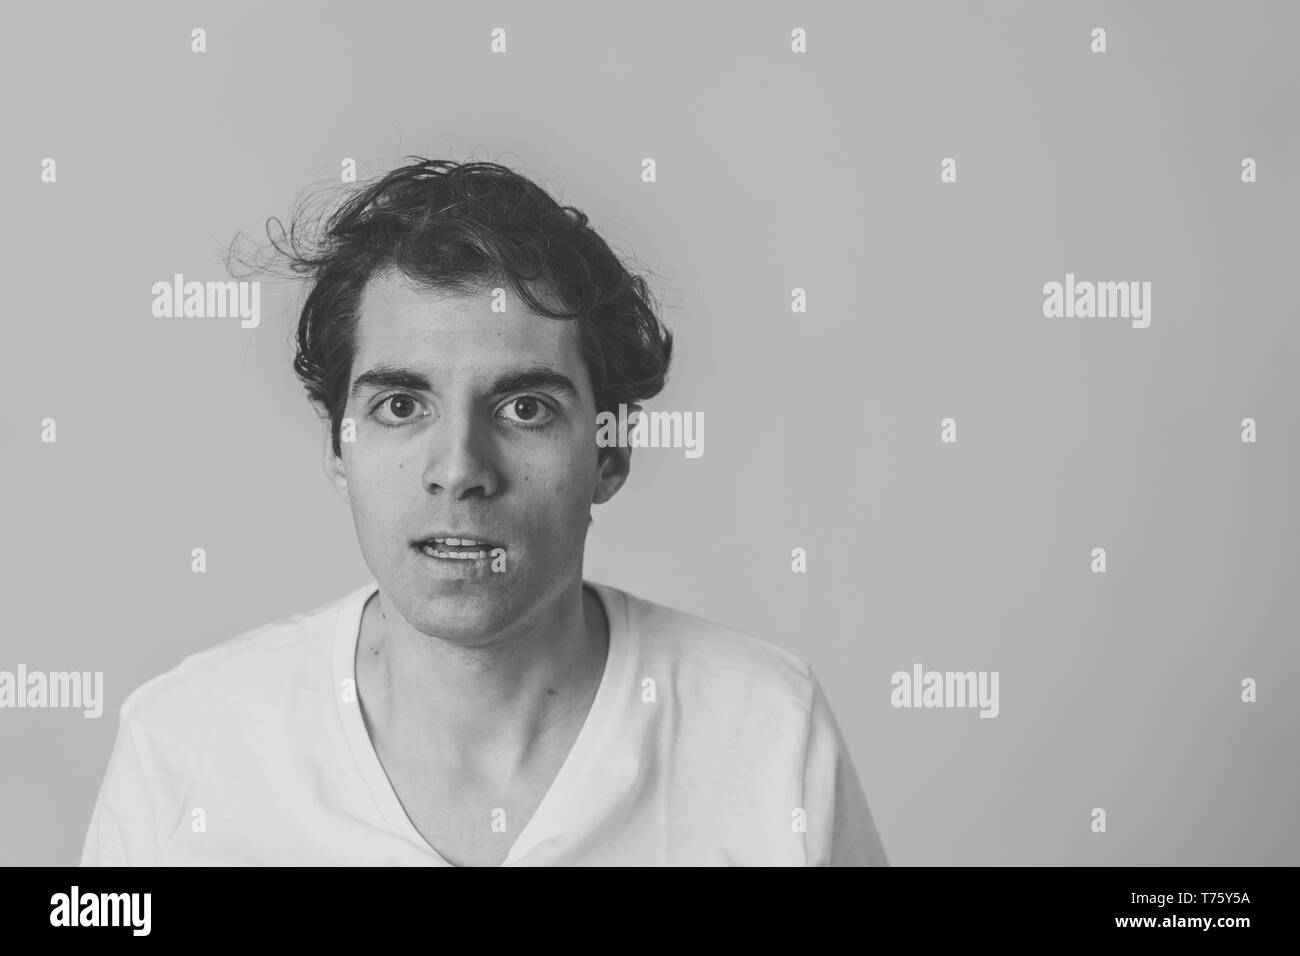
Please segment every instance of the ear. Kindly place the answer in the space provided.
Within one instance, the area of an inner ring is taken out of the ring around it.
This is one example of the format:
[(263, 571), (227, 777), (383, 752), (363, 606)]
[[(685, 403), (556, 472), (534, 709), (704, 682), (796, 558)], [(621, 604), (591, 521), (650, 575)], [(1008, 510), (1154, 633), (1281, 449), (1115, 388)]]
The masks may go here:
[[(598, 477), (592, 500), (594, 504), (603, 504), (612, 498), (622, 486), (629, 476), (632, 447), (612, 445), (598, 448)], [(629, 419), (642, 408), (638, 403), (627, 406)]]
[(350, 504), (347, 475), (342, 457), (334, 455), (332, 436), (332, 427), (328, 415), (322, 415), (323, 453), (323, 470), (330, 483), (346, 503)]

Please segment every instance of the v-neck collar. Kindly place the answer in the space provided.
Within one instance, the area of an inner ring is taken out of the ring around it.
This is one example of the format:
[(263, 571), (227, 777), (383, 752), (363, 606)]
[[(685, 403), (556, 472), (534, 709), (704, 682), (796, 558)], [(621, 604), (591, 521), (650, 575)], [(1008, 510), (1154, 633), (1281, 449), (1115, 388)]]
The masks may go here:
[[(626, 685), (625, 667), (628, 661), (629, 622), (625, 594), (600, 583), (585, 581), (602, 602), (609, 627), (608, 651), (600, 682), (581, 729), (551, 785), (523, 830), (518, 834), (501, 866), (514, 864), (548, 835), (548, 830), (563, 822), (562, 808), (573, 803), (569, 795), (607, 725), (619, 693)], [(379, 589), (375, 580), (345, 598), (338, 617), (333, 642), (333, 696), (355, 764), (390, 829), (425, 852), (443, 865), (452, 865), (426, 840), (407, 815), (378, 756), (362, 718), (354, 663), (364, 605)], [(344, 700), (343, 687), (352, 688), (351, 700)]]

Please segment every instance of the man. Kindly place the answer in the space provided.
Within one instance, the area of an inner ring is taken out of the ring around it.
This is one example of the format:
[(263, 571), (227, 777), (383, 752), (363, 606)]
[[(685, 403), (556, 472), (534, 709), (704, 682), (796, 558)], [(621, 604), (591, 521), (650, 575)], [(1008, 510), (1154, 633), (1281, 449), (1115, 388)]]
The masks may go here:
[(312, 612), (262, 627), (188, 659), (130, 694), (85, 844), (82, 864), (702, 865), (886, 864), (886, 857), (841, 733), (815, 675), (791, 652), (582, 577), (591, 506), (611, 499), (628, 478), (632, 449), (597, 442), (597, 413), (657, 395), (667, 375), (673, 339), (654, 314), (643, 278), (631, 276), (579, 210), (560, 206), (536, 185), (498, 164), (418, 160), (363, 188), (329, 219), (322, 240), (307, 249), (297, 228), (281, 252), (314, 280), (299, 322), (295, 368), (323, 419), (325, 471), (352, 512), (361, 551), (375, 580)]

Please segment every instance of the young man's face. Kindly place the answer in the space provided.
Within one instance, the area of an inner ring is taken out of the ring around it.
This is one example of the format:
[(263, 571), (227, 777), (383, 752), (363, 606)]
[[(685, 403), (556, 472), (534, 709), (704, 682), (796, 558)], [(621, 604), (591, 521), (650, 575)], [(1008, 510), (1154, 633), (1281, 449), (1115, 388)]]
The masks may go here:
[[(343, 442), (341, 460), (326, 443), (326, 471), (351, 508), (364, 559), (386, 595), (406, 621), (421, 632), (466, 645), (486, 643), (498, 632), (539, 612), (580, 578), (591, 505), (609, 500), (627, 477), (629, 449), (611, 448), (598, 460), (595, 401), (590, 377), (582, 358), (579, 322), (536, 316), (508, 289), (503, 312), (493, 312), (491, 297), (448, 297), (418, 288), (398, 272), (373, 276), (363, 294), (345, 416), (356, 422), (355, 442)], [(436, 550), (486, 553), (486, 558), (430, 556), (419, 544), (433, 536), (459, 535), (482, 543), (474, 547), (437, 545)]]

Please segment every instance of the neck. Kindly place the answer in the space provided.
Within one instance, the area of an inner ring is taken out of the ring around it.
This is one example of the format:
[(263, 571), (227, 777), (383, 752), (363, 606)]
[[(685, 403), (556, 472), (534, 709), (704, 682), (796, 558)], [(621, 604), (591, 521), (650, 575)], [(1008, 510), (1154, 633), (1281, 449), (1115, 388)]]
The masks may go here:
[(544, 750), (548, 731), (586, 713), (602, 675), (608, 649), (608, 625), (599, 597), (583, 588), (580, 574), (572, 586), (538, 613), (482, 645), (464, 648), (419, 632), (408, 624), (380, 591), (369, 600), (363, 612), (356, 659), (358, 688), (368, 722), (394, 749), (436, 754), (449, 765), (511, 773), (526, 765), (535, 753)]

